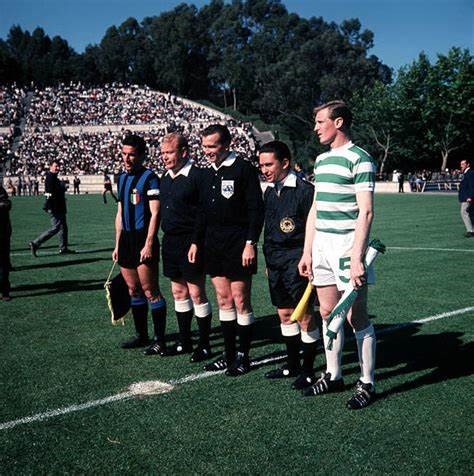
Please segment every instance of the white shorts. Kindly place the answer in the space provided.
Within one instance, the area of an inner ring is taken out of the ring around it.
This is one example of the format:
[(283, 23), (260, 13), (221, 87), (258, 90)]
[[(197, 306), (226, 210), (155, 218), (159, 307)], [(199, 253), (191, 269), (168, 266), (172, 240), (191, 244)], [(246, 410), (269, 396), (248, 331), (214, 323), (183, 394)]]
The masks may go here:
[[(312, 249), (312, 263), (313, 279), (312, 283), (316, 286), (321, 286), (336, 285), (339, 291), (343, 291), (350, 287), (350, 260), (352, 248), (354, 240), (354, 232), (346, 234), (339, 234), (316, 231), (314, 237)], [(367, 284), (374, 284), (375, 278), (372, 265), (367, 271)]]

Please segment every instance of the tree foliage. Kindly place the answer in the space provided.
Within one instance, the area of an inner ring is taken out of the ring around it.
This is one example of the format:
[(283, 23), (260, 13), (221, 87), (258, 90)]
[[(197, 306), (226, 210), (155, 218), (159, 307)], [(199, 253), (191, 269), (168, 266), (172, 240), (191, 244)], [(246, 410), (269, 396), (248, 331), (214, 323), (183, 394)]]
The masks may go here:
[[(439, 54), (436, 62), (432, 65), (427, 56), (422, 52), (416, 61), (400, 70), (397, 79), (391, 84), (378, 83), (372, 87), (361, 90), (353, 96), (352, 103), (357, 117), (356, 130), (358, 136), (378, 159), (381, 170), (387, 165), (389, 170), (402, 169), (406, 171), (425, 168), (443, 170), (447, 167), (454, 167), (460, 158), (471, 152), (473, 144), (472, 125), (474, 117), (474, 67), (473, 58), (469, 51), (453, 47), (446, 55)], [(388, 145), (386, 151), (382, 144)]]

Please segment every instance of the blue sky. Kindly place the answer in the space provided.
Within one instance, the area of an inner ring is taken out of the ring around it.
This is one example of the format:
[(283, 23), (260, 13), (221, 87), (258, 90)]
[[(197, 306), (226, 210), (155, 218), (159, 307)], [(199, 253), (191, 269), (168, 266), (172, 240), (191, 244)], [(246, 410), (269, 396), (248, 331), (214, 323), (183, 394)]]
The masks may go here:
[[(400, 67), (415, 60), (422, 49), (428, 54), (431, 60), (436, 60), (436, 53), (446, 53), (452, 45), (472, 49), (474, 42), (474, 0), (284, 0), (287, 9), (304, 17), (321, 16), (327, 21), (339, 23), (344, 19), (358, 17), (364, 27), (375, 33), (374, 48), (369, 52), (376, 55), (386, 64), (396, 70)], [(87, 44), (99, 43), (109, 25), (118, 25), (130, 16), (134, 17), (141, 21), (144, 17), (157, 15), (162, 11), (169, 10), (181, 2), (177, 0), (0, 0), (0, 38), (5, 39), (11, 26), (18, 23), (24, 30), (32, 31), (36, 26), (41, 26), (49, 36), (61, 35), (78, 52), (82, 52)], [(186, 1), (199, 7), (208, 2), (204, 0)]]

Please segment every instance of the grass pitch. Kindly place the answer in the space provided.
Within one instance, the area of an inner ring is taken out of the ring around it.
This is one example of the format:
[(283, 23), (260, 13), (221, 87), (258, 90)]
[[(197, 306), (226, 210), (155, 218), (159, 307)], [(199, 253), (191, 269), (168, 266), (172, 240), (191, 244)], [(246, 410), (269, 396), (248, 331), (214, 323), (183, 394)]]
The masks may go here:
[[(376, 216), (372, 235), (385, 242), (389, 251), (376, 262), (377, 284), (371, 289), (369, 309), (378, 332), (377, 403), (361, 411), (351, 412), (344, 407), (359, 373), (355, 343), (347, 340), (344, 355), (345, 392), (306, 399), (290, 389), (290, 381), (268, 382), (262, 375), (278, 363), (270, 362), (235, 380), (221, 375), (205, 376), (199, 364), (189, 364), (187, 356), (167, 358), (145, 357), (141, 351), (123, 351), (117, 344), (133, 333), (133, 325), (111, 327), (102, 286), (112, 262), (114, 204), (103, 205), (99, 195), (70, 196), (68, 220), (71, 246), (78, 254), (59, 257), (56, 236), (40, 249), (38, 259), (30, 256), (26, 244), (48, 225), (48, 216), (41, 211), (42, 198), (18, 197), (13, 198), (12, 302), (0, 302), (1, 347), (0, 465), (3, 474), (179, 474), (473, 474), (472, 394), (474, 390), (472, 375), (474, 299), (471, 282), (474, 259), (474, 239), (465, 239), (455, 196), (415, 195), (376, 195)], [(252, 356), (257, 361), (281, 355), (278, 321), (269, 300), (262, 255), (253, 290), (253, 304), (258, 321)], [(155, 395), (127, 395), (108, 402), (107, 397), (126, 394), (132, 383), (157, 380), (171, 387)], [(63, 414), (2, 428), (1, 424), (66, 408)], [(472, 310), (420, 324), (404, 325), (419, 319), (468, 308)], [(223, 349), (215, 316), (214, 351)], [(161, 286), (171, 309), (172, 301), (167, 280), (161, 278)], [(172, 309), (168, 319), (168, 335), (177, 332)], [(317, 371), (324, 371), (322, 354), (316, 358)]]

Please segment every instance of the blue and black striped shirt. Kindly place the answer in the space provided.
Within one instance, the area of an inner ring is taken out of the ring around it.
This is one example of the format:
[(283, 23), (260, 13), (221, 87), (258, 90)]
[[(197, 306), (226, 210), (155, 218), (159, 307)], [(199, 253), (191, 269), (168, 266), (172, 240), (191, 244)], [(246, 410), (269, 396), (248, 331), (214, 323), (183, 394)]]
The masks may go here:
[(122, 224), (123, 230), (130, 231), (134, 231), (148, 228), (151, 216), (149, 205), (149, 200), (159, 200), (160, 190), (160, 184), (159, 179), (155, 173), (143, 167), (134, 174), (123, 173), (119, 176), (118, 183), (118, 193), (122, 208)]

